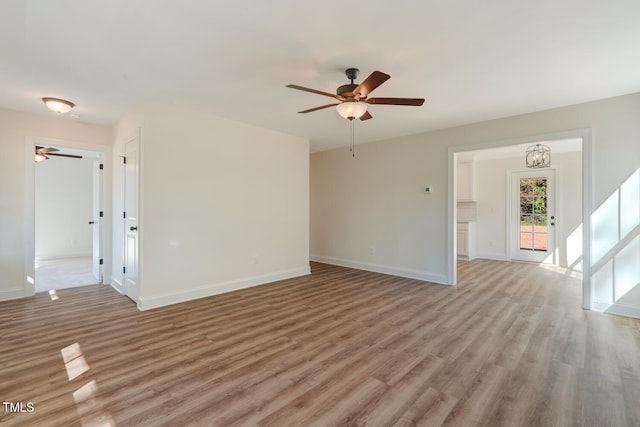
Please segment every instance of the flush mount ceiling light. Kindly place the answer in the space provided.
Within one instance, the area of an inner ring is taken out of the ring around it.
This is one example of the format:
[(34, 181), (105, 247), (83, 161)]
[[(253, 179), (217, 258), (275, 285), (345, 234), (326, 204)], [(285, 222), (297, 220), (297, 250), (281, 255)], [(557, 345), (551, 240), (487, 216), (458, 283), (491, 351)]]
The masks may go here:
[(47, 97), (41, 99), (49, 109), (57, 113), (61, 114), (69, 112), (75, 105), (75, 104), (69, 101), (62, 99)]
[(339, 115), (346, 119), (352, 120), (361, 118), (367, 111), (367, 105), (364, 103), (352, 101), (346, 101), (336, 106), (336, 109)]
[(549, 147), (541, 144), (536, 144), (529, 147), (526, 151), (526, 168), (542, 168), (550, 166), (550, 151)]

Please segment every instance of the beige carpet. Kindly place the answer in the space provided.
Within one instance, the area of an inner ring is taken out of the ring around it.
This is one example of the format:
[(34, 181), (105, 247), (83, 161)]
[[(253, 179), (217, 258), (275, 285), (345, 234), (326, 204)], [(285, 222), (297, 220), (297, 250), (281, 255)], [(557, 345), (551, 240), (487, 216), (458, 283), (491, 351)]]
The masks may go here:
[(81, 258), (68, 258), (38, 261), (36, 264), (35, 277), (36, 281), (35, 288), (36, 293), (48, 291), (52, 289), (62, 289), (90, 285), (97, 284), (97, 280), (92, 273), (92, 257), (83, 257)]

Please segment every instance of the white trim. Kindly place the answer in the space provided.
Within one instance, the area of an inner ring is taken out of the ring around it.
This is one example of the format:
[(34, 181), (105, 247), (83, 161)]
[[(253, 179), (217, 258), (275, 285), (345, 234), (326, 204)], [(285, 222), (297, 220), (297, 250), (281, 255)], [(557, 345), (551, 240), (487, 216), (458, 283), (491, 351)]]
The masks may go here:
[(640, 306), (624, 304), (622, 303), (614, 303), (596, 299), (594, 299), (591, 305), (591, 309), (595, 311), (618, 315), (628, 317), (636, 318), (640, 319)]
[(448, 194), (447, 211), (448, 209), (447, 218), (447, 276), (443, 282), (448, 285), (455, 285), (457, 281), (457, 194), (456, 183), (457, 185), (457, 164), (455, 154), (458, 151), (453, 147), (448, 147), (448, 183), (447, 188)]
[(26, 297), (35, 295), (35, 172), (34, 151), (36, 143), (36, 138), (30, 137), (26, 137), (24, 146), (25, 160), (24, 193), (24, 267), (23, 265), (24, 277), (22, 295)]
[(486, 259), (500, 261), (510, 261), (509, 257), (508, 257), (503, 253), (483, 252), (477, 254), (476, 259)]
[(513, 169), (505, 169), (505, 184), (506, 184), (504, 189), (505, 193), (505, 207), (504, 205), (505, 213), (505, 223), (503, 224), (505, 235), (505, 260), (511, 261), (512, 243), (512, 228), (511, 223), (512, 219), (512, 184), (511, 182)]
[(592, 310), (591, 275), (592, 268), (591, 259), (591, 238), (590, 234), (591, 226), (591, 216), (593, 211), (592, 204), (593, 197), (592, 178), (593, 163), (592, 152), (593, 148), (592, 134), (591, 129), (584, 129), (582, 133), (583, 187), (583, 212), (582, 216), (583, 236), (582, 266), (583, 276), (583, 308)]
[(555, 265), (560, 267), (567, 268), (566, 262), (567, 242), (564, 232), (564, 225), (566, 222), (566, 208), (564, 202), (564, 186), (563, 175), (564, 169), (562, 165), (553, 167), (555, 171), (554, 182), (555, 186), (554, 191), (554, 213), (555, 219), (553, 220), (554, 224), (554, 243), (555, 247), (553, 257)]
[(110, 283), (111, 287), (121, 294), (124, 295), (124, 287), (122, 283), (118, 280), (114, 278), (113, 278), (111, 282)]
[[(101, 154), (101, 158), (104, 165), (104, 174), (102, 188), (103, 209), (105, 213), (111, 212), (111, 196), (111, 146), (101, 145), (46, 137), (26, 136), (24, 145), (25, 161), (24, 192), (24, 285), (23, 296), (35, 296), (35, 172), (34, 151), (35, 145), (61, 146), (69, 148), (91, 151)], [(110, 283), (111, 249), (111, 219), (105, 219), (103, 237), (101, 241), (104, 264), (103, 268), (104, 272), (103, 282)]]
[(310, 255), (310, 260), (323, 263), (356, 269), (414, 279), (440, 284), (449, 285), (446, 275), (436, 274), (421, 270), (409, 269), (377, 264), (363, 262), (331, 257), (327, 257), (315, 255)]
[(218, 283), (206, 285), (195, 288), (152, 296), (140, 296), (138, 299), (138, 308), (141, 310), (146, 310), (211, 296), (273, 282), (297, 277), (307, 275), (311, 273), (309, 265), (301, 267), (260, 275)]
[(61, 256), (57, 254), (47, 254), (37, 257), (37, 261), (60, 260), (64, 259), (81, 258), (86, 258), (92, 256), (92, 252), (78, 252), (76, 253), (67, 253)]
[(448, 220), (447, 231), (448, 235), (447, 256), (447, 282), (454, 285), (457, 279), (456, 274), (457, 257), (455, 243), (456, 202), (455, 197), (455, 154), (468, 151), (531, 143), (542, 141), (576, 138), (582, 138), (583, 176), (583, 213), (582, 217), (583, 235), (583, 308), (591, 310), (591, 257), (590, 218), (592, 210), (592, 173), (593, 169), (592, 158), (592, 132), (590, 128), (581, 128), (572, 130), (501, 140), (486, 141), (478, 144), (448, 147)]

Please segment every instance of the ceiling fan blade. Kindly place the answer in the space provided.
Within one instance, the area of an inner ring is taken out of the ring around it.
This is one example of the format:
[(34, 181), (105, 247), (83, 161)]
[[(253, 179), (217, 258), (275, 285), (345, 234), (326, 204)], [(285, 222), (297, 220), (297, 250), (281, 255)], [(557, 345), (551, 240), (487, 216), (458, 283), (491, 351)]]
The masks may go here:
[(285, 86), (289, 88), (290, 88), (304, 91), (322, 95), (332, 97), (341, 101), (343, 101), (344, 97), (334, 94), (317, 90), (291, 84)]
[(313, 108), (306, 110), (300, 111), (297, 113), (307, 113), (323, 109), (338, 105), (340, 104), (338, 103), (331, 103), (333, 104), (329, 104), (318, 107)]
[(398, 105), (419, 106), (423, 105), (425, 100), (421, 98), (370, 98), (365, 101), (368, 104)]
[(360, 119), (361, 121), (368, 120), (372, 118), (373, 118), (371, 114), (367, 111), (360, 117)]
[(73, 158), (82, 159), (83, 157), (84, 156), (76, 155), (67, 154), (59, 153), (49, 153), (51, 152), (47, 153), (50, 156), (55, 156)]
[(353, 91), (354, 95), (358, 96), (361, 98), (366, 98), (370, 92), (374, 90), (391, 77), (389, 75), (379, 71), (374, 71)]
[(49, 153), (59, 151), (59, 149), (51, 147), (47, 148), (39, 146), (36, 146), (36, 153), (41, 154)]

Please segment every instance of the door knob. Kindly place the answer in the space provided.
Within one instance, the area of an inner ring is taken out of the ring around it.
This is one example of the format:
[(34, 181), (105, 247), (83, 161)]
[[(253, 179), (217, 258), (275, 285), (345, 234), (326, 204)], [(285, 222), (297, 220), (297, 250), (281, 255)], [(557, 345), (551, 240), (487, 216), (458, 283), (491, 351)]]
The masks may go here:
[(132, 226), (128, 229), (130, 229), (130, 231), (135, 231), (139, 228), (136, 226)]
[(88, 224), (91, 225), (95, 224), (95, 221), (89, 221)]

